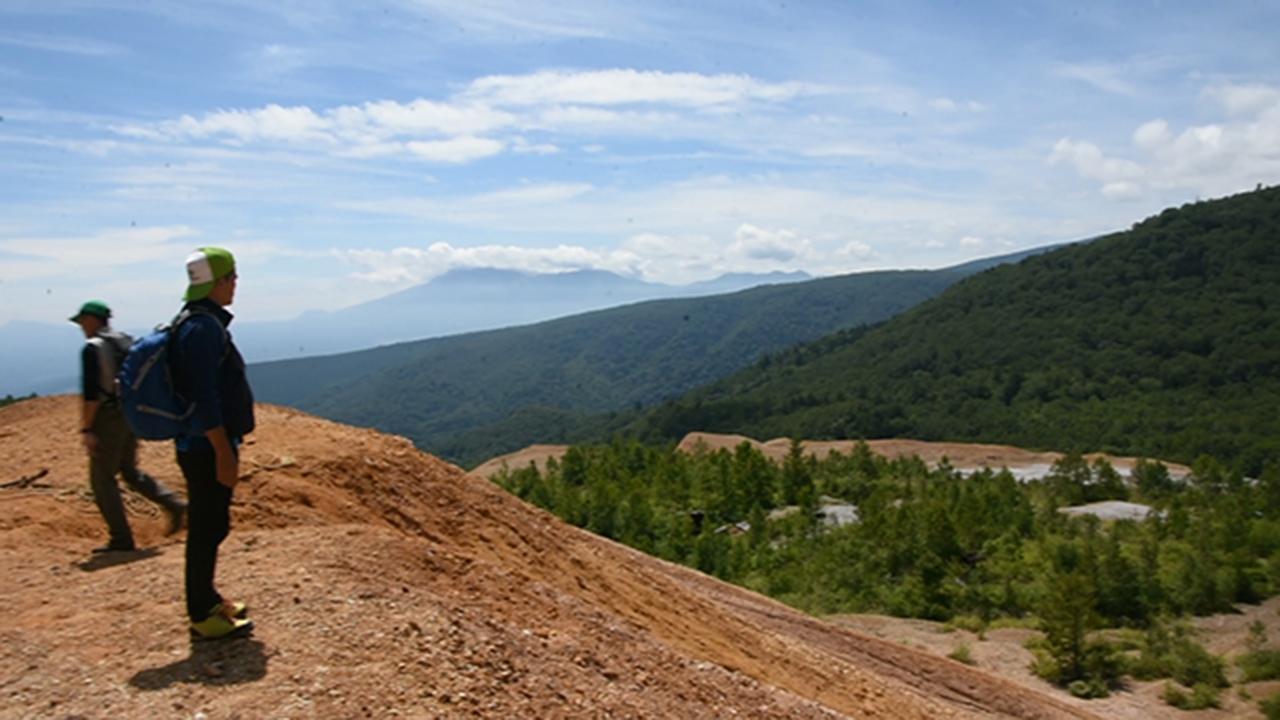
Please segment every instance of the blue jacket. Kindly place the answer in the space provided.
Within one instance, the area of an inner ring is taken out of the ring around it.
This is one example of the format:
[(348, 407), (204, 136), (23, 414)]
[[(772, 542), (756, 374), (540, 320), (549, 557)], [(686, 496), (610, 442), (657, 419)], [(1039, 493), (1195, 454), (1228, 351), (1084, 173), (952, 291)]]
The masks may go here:
[(226, 329), (234, 318), (230, 313), (213, 301), (205, 299), (188, 303), (185, 308), (193, 311), (193, 315), (177, 327), (173, 361), (175, 387), (182, 395), (195, 403), (191, 435), (179, 436), (176, 441), (178, 452), (212, 449), (203, 433), (219, 426), (224, 427), (234, 446), (238, 446), (242, 438), (253, 430), (255, 425), (252, 391), (248, 383), (244, 361)]

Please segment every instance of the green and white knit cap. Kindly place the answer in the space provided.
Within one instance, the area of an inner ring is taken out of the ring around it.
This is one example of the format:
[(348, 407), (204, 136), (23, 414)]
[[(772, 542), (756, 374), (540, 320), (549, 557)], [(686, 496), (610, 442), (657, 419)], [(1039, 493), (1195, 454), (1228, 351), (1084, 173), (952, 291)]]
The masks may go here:
[(203, 247), (189, 255), (186, 262), (189, 284), (183, 300), (190, 301), (204, 299), (213, 288), (215, 281), (231, 274), (236, 269), (233, 255), (226, 249), (214, 247)]

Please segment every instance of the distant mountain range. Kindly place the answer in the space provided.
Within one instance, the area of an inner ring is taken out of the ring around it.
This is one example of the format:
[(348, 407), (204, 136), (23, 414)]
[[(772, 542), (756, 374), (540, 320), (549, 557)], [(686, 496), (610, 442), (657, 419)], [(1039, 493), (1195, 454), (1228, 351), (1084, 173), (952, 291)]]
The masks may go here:
[(369, 302), (332, 312), (313, 311), (289, 322), (238, 322), (234, 333), (238, 344), (250, 362), (351, 351), (399, 342), (520, 325), (652, 299), (705, 295), (763, 285), (808, 280), (805, 273), (783, 273), (726, 275), (711, 281), (682, 286), (651, 283), (597, 270), (543, 274), (488, 268), (453, 270), (426, 283)]
[[(293, 406), (340, 421), (371, 426), (410, 437), (421, 447), (466, 465), (535, 441), (548, 442), (574, 435), (591, 414), (650, 405), (726, 375), (771, 354), (840, 329), (879, 322), (937, 294), (959, 279), (1000, 263), (1017, 261), (1042, 249), (941, 270), (874, 272), (758, 287), (729, 294), (642, 302), (530, 325), (392, 345), (354, 353), (252, 364), (249, 373), (260, 400)], [(489, 297), (462, 282), (457, 293), (440, 297), (439, 303), (489, 302)], [(589, 286), (623, 287), (592, 273), (574, 279)], [(721, 287), (760, 280), (756, 276), (719, 280)], [(518, 302), (519, 293), (503, 293), (503, 303)], [(403, 300), (393, 295), (381, 307)], [(445, 284), (429, 290), (445, 293)]]
[(33, 392), (41, 395), (68, 392), (74, 388), (79, 374), (79, 350), (85, 341), (79, 328), (69, 323), (55, 324), (14, 321), (0, 326), (0, 397), (7, 395), (22, 396)]
[[(809, 280), (806, 273), (729, 274), (709, 281), (680, 286), (644, 282), (601, 271), (588, 270), (549, 274), (536, 274), (487, 268), (453, 270), (428, 282), (379, 299), (336, 311), (309, 311), (290, 321), (257, 322), (241, 317), (232, 328), (238, 346), (250, 362), (357, 350), (397, 342), (525, 324), (655, 298), (700, 296), (764, 285)], [(83, 341), (78, 330), (69, 324), (11, 322), (0, 326), (0, 396), (67, 392), (75, 387), (78, 370), (75, 354)], [(123, 327), (125, 331), (138, 335), (150, 329)]]
[(1165, 458), (1190, 464), (1205, 453), (1247, 474), (1280, 471), (1280, 267), (1280, 186), (1164, 211), (1129, 230), (981, 273), (874, 329), (843, 331), (791, 350), (645, 413), (629, 430), (652, 441), (674, 441), (690, 430), (739, 433), (756, 437), (853, 438), (910, 437), (925, 440), (969, 441)]

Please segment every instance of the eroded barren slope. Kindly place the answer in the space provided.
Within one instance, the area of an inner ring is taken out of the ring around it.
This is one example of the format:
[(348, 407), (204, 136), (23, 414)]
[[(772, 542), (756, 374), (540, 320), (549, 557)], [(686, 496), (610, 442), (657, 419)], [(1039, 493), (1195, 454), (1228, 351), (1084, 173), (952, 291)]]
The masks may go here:
[[(259, 628), (252, 639), (190, 646), (182, 617), (182, 540), (159, 537), (160, 515), (139, 497), (128, 501), (138, 540), (151, 549), (113, 564), (88, 557), (103, 531), (87, 491), (83, 455), (77, 445), (74, 397), (36, 399), (0, 409), (0, 595), (8, 620), (0, 631), (0, 713), (4, 717), (262, 717), (357, 716), (452, 717), (1083, 717), (1081, 709), (949, 661), (818, 622), (779, 604), (587, 534), (510, 497), (486, 481), (416, 450), (404, 439), (335, 424), (279, 407), (259, 407), (260, 429), (244, 452), (232, 537), (224, 545), (218, 578), (225, 593), (250, 601)], [(173, 487), (183, 484), (166, 444), (145, 446), (143, 465)]]

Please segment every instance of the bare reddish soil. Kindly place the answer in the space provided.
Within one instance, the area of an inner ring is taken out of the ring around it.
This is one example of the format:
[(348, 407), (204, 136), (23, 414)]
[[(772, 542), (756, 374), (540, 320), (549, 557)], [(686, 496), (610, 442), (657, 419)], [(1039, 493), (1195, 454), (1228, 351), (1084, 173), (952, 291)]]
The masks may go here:
[[(76, 398), (55, 396), (0, 408), (0, 597), (8, 620), (0, 631), (0, 717), (100, 718), (416, 717), (573, 718), (1092, 717), (1087, 708), (944, 658), (805, 616), (775, 602), (579, 531), (507, 495), (487, 481), (418, 451), (406, 439), (339, 425), (283, 408), (260, 406), (258, 431), (244, 450), (232, 534), (222, 548), (218, 583), (224, 594), (247, 601), (258, 626), (253, 638), (191, 645), (187, 637), (182, 600), (182, 537), (162, 538), (160, 512), (141, 498), (126, 496), (136, 537), (146, 551), (112, 558), (90, 557), (105, 532), (87, 491), (85, 458), (78, 444)], [(145, 444), (142, 465), (172, 487), (183, 487), (168, 444)]]

